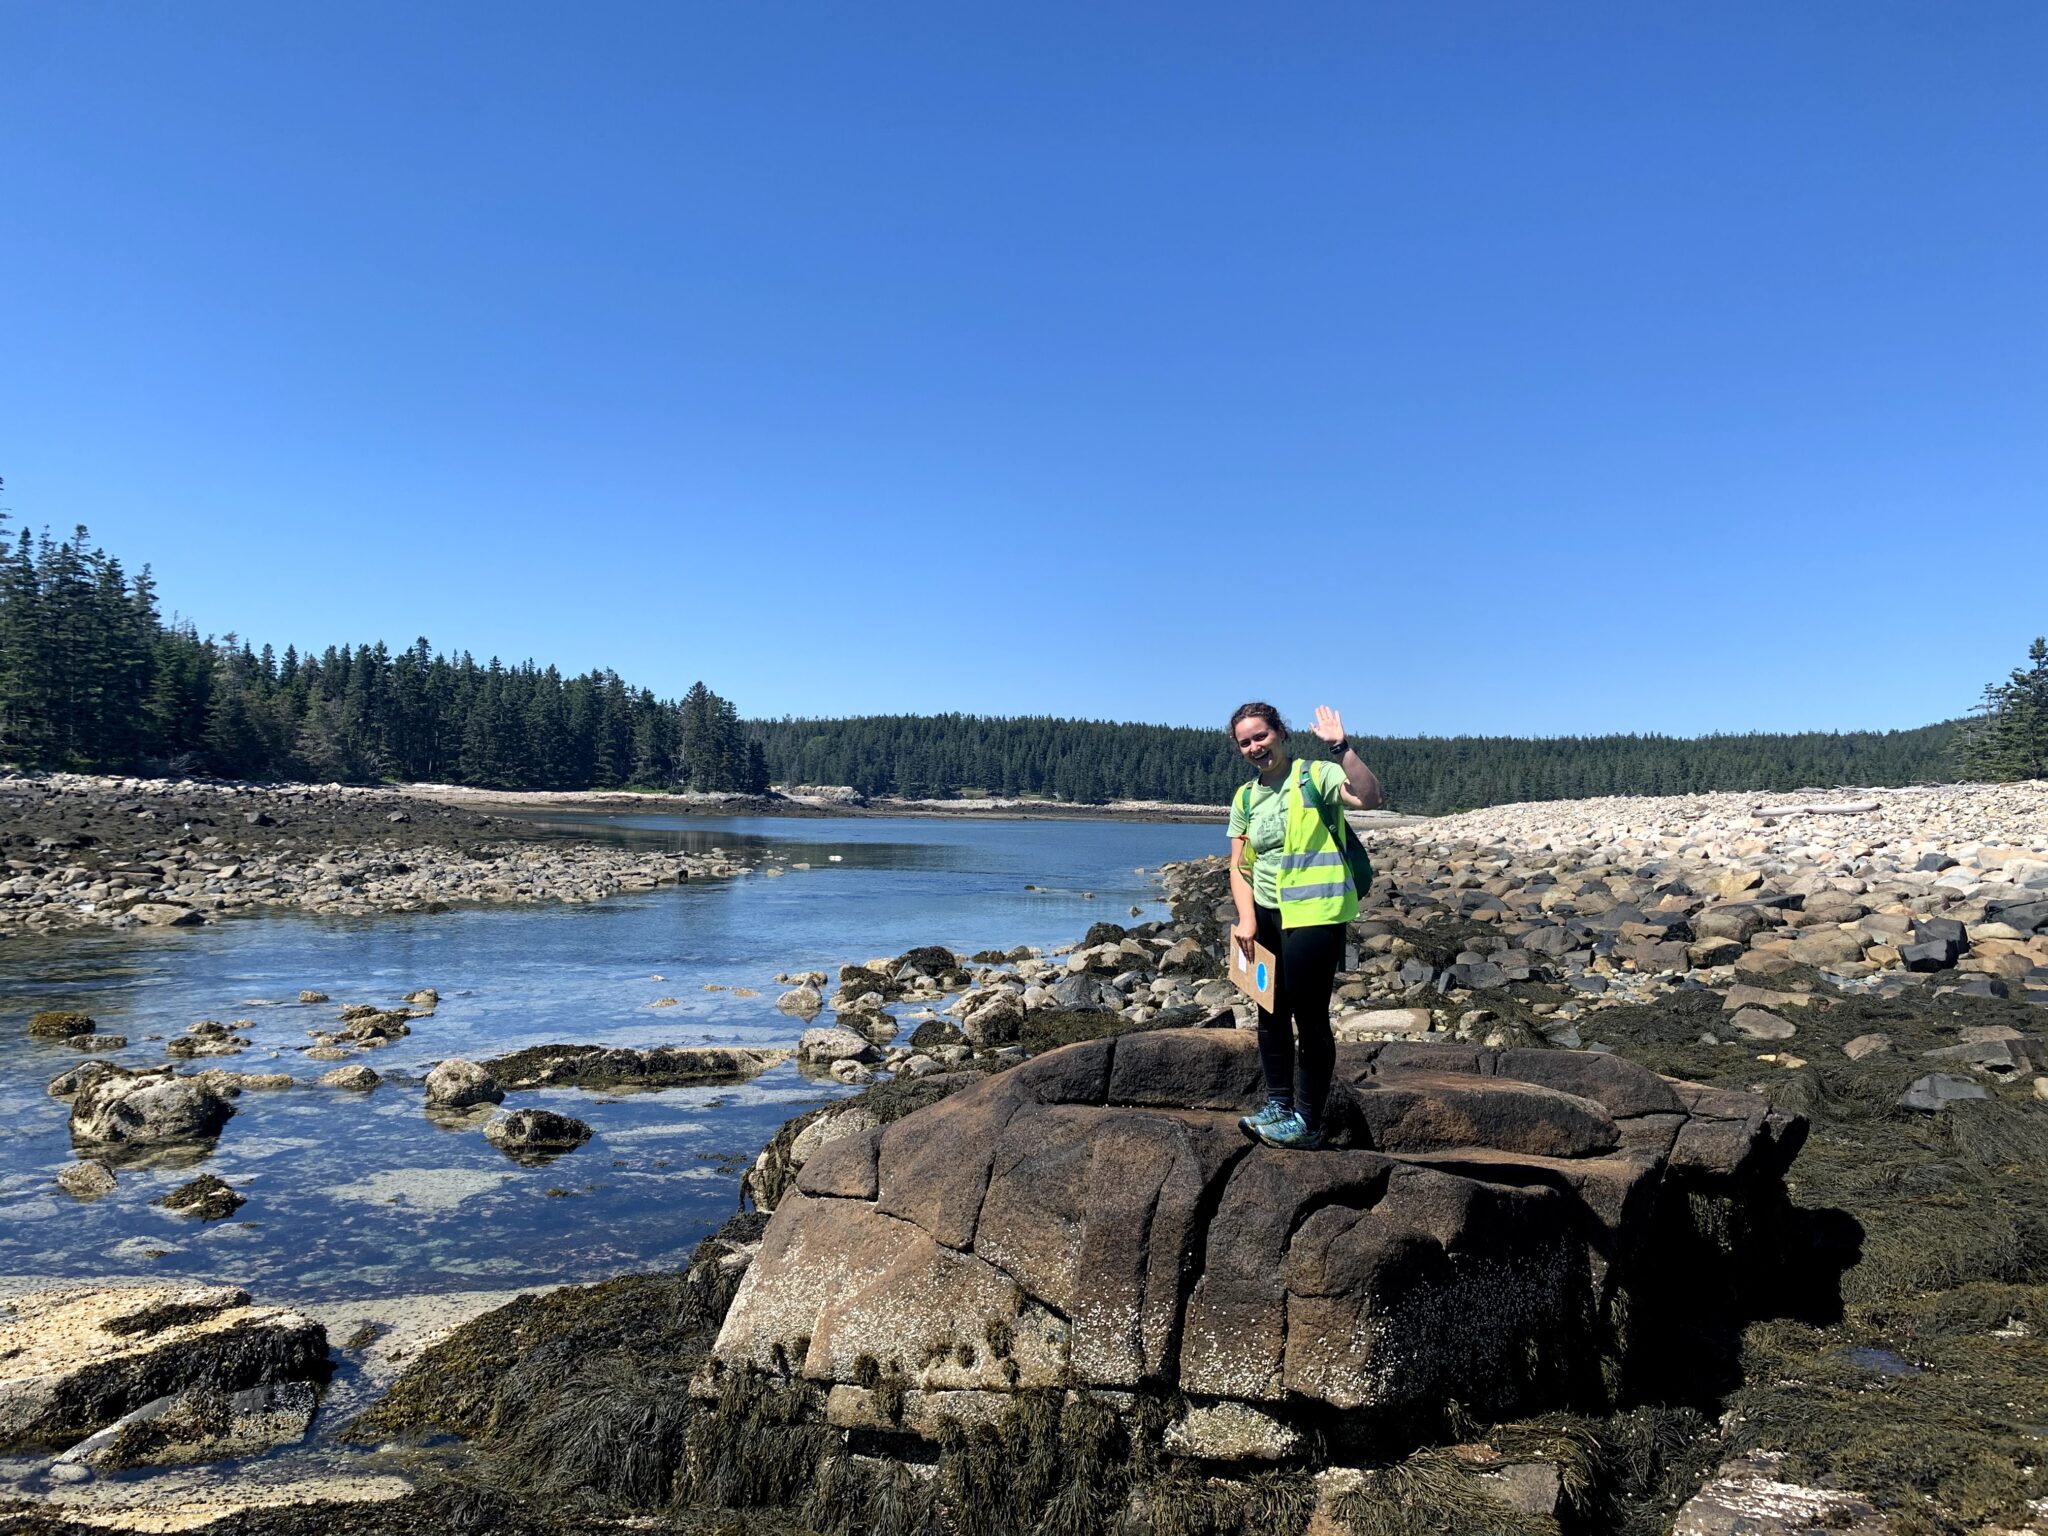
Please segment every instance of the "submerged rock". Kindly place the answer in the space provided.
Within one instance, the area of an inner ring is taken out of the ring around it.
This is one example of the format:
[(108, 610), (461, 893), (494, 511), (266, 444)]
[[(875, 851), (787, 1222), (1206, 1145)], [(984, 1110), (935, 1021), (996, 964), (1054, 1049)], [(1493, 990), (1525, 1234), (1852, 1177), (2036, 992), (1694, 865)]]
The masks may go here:
[(336, 1068), (322, 1075), (318, 1080), (320, 1086), (358, 1092), (367, 1092), (377, 1087), (381, 1079), (375, 1071), (363, 1065), (350, 1065)]
[(226, 1393), (286, 1381), (314, 1381), (324, 1374), (327, 1348), (324, 1328), (301, 1314), (281, 1308), (253, 1306), (247, 1293), (235, 1287), (156, 1287), (106, 1289), (70, 1288), (27, 1294), (0, 1304), (0, 1360), (7, 1362), (0, 1383), (0, 1452), (67, 1446), (156, 1400), (196, 1387)]

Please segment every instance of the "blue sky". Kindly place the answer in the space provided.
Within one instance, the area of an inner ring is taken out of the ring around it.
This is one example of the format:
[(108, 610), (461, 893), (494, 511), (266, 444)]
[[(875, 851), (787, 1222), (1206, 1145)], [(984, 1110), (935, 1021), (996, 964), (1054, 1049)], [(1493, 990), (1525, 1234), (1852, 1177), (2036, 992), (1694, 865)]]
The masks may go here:
[(2029, 3), (1246, 5), (129, 4), (0, 2), (0, 470), (12, 510), (155, 565), (167, 603), (205, 629), (303, 645), (376, 638), (619, 671), (667, 693), (701, 676), (751, 714), (961, 710), (1212, 723), (1249, 695), (1300, 713), (1328, 699), (1357, 731), (1531, 733), (1910, 726), (1963, 711), (2048, 623), (2048, 6)]

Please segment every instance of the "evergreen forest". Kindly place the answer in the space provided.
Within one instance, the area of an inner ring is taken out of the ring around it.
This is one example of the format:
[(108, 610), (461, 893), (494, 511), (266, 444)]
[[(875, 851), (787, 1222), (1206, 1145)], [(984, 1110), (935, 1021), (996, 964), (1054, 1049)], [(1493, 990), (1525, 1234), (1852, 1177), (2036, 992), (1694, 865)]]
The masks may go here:
[(681, 700), (661, 700), (607, 670), (565, 678), (556, 668), (437, 654), (424, 638), (395, 654), (381, 642), (279, 654), (229, 634), (217, 639), (162, 620), (149, 570), (128, 577), (118, 560), (89, 545), (83, 526), (67, 541), (20, 532), (0, 554), (0, 758), (32, 768), (206, 774), (239, 779), (363, 782), (387, 779), (509, 788), (574, 789), (638, 786), (758, 793), (768, 784), (761, 744), (748, 738), (731, 703), (698, 682)]
[[(165, 773), (315, 782), (430, 781), (502, 788), (584, 789), (630, 787), (758, 793), (770, 784), (851, 785), (867, 794), (920, 798), (1023, 796), (1086, 804), (1129, 798), (1221, 805), (1247, 774), (1221, 729), (959, 714), (741, 721), (733, 705), (699, 681), (679, 699), (663, 699), (607, 670), (565, 677), (555, 667), (436, 652), (425, 639), (394, 652), (382, 640), (280, 654), (230, 633), (217, 638), (163, 618), (148, 567), (131, 575), (78, 529), (69, 539), (0, 530), (0, 760), (32, 769)], [(1399, 811), (1438, 813), (1518, 800), (1918, 782), (2048, 775), (2048, 650), (2037, 640), (2028, 665), (1989, 689), (1975, 719), (1889, 732), (1527, 738), (1354, 738)]]

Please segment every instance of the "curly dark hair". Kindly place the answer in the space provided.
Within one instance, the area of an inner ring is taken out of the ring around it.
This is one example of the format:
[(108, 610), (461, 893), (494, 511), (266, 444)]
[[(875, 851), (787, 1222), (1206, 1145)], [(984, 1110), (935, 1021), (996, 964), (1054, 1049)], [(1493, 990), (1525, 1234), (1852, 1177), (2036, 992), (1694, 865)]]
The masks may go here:
[(1263, 720), (1284, 741), (1290, 734), (1284, 721), (1274, 706), (1259, 700), (1242, 704), (1230, 718), (1227, 733), (1234, 744), (1237, 739), (1235, 734), (1236, 726), (1249, 717)]

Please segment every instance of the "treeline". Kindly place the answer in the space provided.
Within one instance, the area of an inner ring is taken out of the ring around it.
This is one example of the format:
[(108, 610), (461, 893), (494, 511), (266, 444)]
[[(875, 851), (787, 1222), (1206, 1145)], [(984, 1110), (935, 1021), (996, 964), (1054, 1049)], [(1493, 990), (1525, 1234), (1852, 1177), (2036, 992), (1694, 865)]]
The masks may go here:
[(279, 655), (228, 635), (218, 640), (161, 620), (149, 570), (129, 578), (118, 560), (90, 547), (83, 526), (67, 541), (21, 533), (0, 547), (0, 758), (34, 768), (195, 773), (241, 778), (360, 782), (388, 778), (510, 788), (676, 787), (759, 793), (768, 784), (765, 756), (742, 728), (732, 704), (698, 683), (679, 701), (665, 701), (606, 670), (565, 678), (555, 668), (436, 654), (425, 639), (393, 655), (382, 642)]
[[(572, 789), (634, 786), (756, 792), (773, 782), (852, 785), (869, 794), (946, 798), (975, 793), (1092, 803), (1125, 798), (1221, 805), (1248, 772), (1221, 730), (1037, 717), (1001, 719), (960, 714), (740, 721), (732, 704), (698, 682), (681, 700), (664, 700), (607, 670), (566, 678), (554, 668), (435, 653), (424, 638), (395, 654), (381, 642), (278, 655), (229, 634), (218, 639), (161, 619), (148, 568), (131, 577), (79, 529), (67, 540), (0, 533), (0, 759), (33, 768), (184, 773), (311, 781), (447, 781), (486, 787)], [(1959, 767), (1990, 778), (2048, 774), (2048, 648), (2037, 640), (2030, 666), (1992, 688), (1977, 721), (1890, 732), (1529, 738), (1356, 738), (1397, 810), (1437, 813), (1517, 800), (1919, 782), (1952, 778)]]
[[(1001, 719), (953, 714), (749, 722), (749, 729), (765, 745), (769, 772), (778, 783), (851, 784), (869, 794), (948, 798), (969, 791), (1089, 802), (1125, 797), (1220, 805), (1249, 774), (1221, 729), (1131, 725), (1040, 717)], [(1639, 735), (1543, 738), (1433, 737), (1352, 737), (1385, 786), (1390, 808), (1426, 815), (1523, 800), (1921, 782), (1954, 778), (1956, 726), (1945, 723), (1908, 731), (1722, 735), (1693, 738)], [(1305, 732), (1296, 733), (1295, 747), (1317, 750)]]

